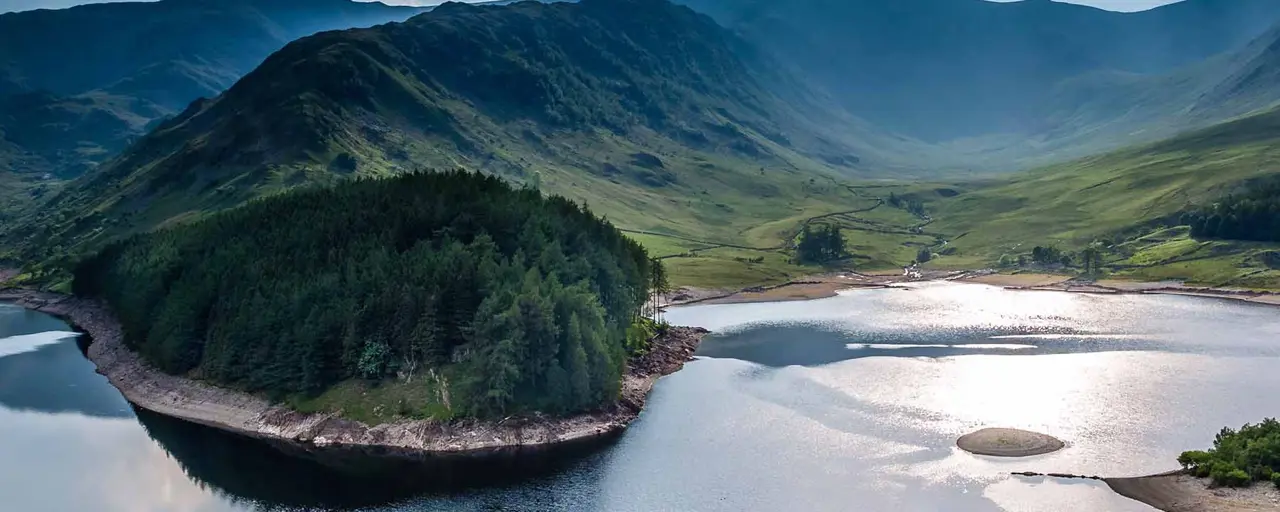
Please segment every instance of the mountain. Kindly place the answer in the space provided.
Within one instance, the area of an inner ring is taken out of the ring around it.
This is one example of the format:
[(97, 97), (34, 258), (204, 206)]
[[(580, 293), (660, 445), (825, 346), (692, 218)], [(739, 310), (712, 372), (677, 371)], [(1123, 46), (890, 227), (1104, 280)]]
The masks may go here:
[(1225, 120), (1267, 109), (1280, 101), (1280, 24), (1241, 47), (1164, 73), (1146, 74), (1116, 71), (1098, 71), (1065, 80), (1053, 88), (1039, 111), (1039, 120), (1031, 126), (1028, 134), (984, 155), (987, 160), (1011, 159), (1026, 154), (1037, 154), (1030, 158), (1022, 157), (1023, 162), (1067, 160), (1136, 143), (1152, 141), (1203, 128)]
[(1074, 250), (1101, 240), (1113, 273), (1151, 279), (1186, 279), (1219, 286), (1252, 286), (1274, 288), (1280, 286), (1277, 244), (1240, 241), (1193, 239), (1180, 214), (1208, 207), (1241, 190), (1255, 189), (1260, 180), (1280, 180), (1273, 163), (1280, 158), (1280, 109), (1274, 109), (1152, 143), (1124, 149), (982, 183), (968, 183), (955, 188), (961, 193), (930, 203), (931, 214), (937, 221), (929, 227), (951, 236), (950, 248), (956, 254), (943, 264), (971, 268), (993, 264), (1002, 254), (1019, 255), (1038, 245)]
[(381, 176), (422, 168), (469, 168), (540, 186), (584, 202), (633, 228), (686, 232), (740, 225), (742, 230), (798, 214), (839, 189), (829, 183), (832, 172), (857, 173), (911, 143), (866, 132), (865, 139), (848, 136), (861, 128), (817, 95), (773, 71), (778, 67), (704, 16), (662, 0), (586, 0), (579, 3), (522, 3), (495, 8), (449, 3), (402, 23), (316, 35), (288, 44), (218, 98), (196, 102), (110, 162), (71, 184), (50, 202), (28, 227), (63, 242), (91, 233), (103, 236), (145, 230), (168, 221), (240, 204), (250, 199), (307, 183), (326, 183), (354, 176)]
[(0, 162), (10, 162), (7, 171), (76, 176), (115, 153), (140, 136), (156, 121), (181, 111), (195, 98), (217, 95), (287, 42), (319, 31), (366, 26), (402, 20), (423, 10), (344, 0), (166, 0), (155, 2), (92, 4), (67, 9), (27, 11), (0, 15), (0, 138), (8, 144), (0, 144)]
[[(1093, 125), (1055, 125), (1045, 120), (1070, 116), (1058, 106), (1066, 100), (1070, 108), (1107, 99), (1104, 86), (1146, 77), (1161, 77), (1246, 45), (1280, 20), (1280, 3), (1269, 0), (1189, 0), (1139, 13), (1119, 13), (1045, 0), (999, 3), (976, 0), (682, 0), (792, 65), (858, 116), (887, 129), (948, 146), (957, 155), (992, 167), (994, 158), (1022, 158), (1045, 150), (1023, 140), (1028, 137), (1054, 145), (1062, 135), (1081, 137), (1066, 149), (1092, 144), (1088, 151), (1117, 141), (1086, 137)], [(1015, 149), (984, 160), (983, 151)]]

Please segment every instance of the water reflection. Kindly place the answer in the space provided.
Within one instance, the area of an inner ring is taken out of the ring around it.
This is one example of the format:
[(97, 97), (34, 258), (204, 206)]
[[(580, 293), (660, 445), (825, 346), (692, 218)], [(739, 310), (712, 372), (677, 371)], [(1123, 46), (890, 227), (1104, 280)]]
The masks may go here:
[(856, 358), (885, 356), (938, 358), (967, 355), (1000, 354), (1037, 355), (1102, 351), (1173, 350), (1179, 348), (1161, 342), (1151, 336), (1123, 334), (1086, 334), (1063, 328), (1007, 328), (993, 329), (981, 327), (939, 329), (927, 327), (917, 330), (883, 331), (867, 330), (821, 322), (809, 323), (796, 321), (790, 323), (768, 324), (753, 324), (707, 337), (698, 354), (706, 357), (738, 359), (773, 367), (823, 365)]
[[(849, 292), (835, 298), (799, 303), (719, 305), (672, 310), (667, 316), (672, 323), (698, 325), (717, 332), (705, 340), (698, 353), (702, 356), (739, 359), (774, 367), (795, 365), (815, 366), (864, 357), (944, 357), (1001, 354), (1030, 356), (1090, 352), (1155, 351), (1243, 356), (1280, 356), (1280, 345), (1261, 341), (1280, 338), (1275, 307), (1177, 296), (1101, 295), (1006, 290), (992, 286), (924, 283), (903, 288)], [(1220, 324), (1224, 315), (1232, 316), (1231, 336), (1222, 336)]]
[(70, 330), (66, 323), (52, 316), (29, 310), (10, 304), (0, 303), (0, 338), (33, 334), (54, 331), (66, 331)]
[(150, 437), (160, 444), (193, 481), (233, 501), (252, 506), (341, 510), (384, 505), (427, 494), (454, 494), (477, 486), (502, 487), (555, 473), (598, 451), (612, 441), (606, 440), (563, 447), (550, 454), (528, 454), (481, 458), (455, 457), (407, 458), (375, 455), (355, 450), (307, 451), (292, 445), (278, 445), (167, 417), (135, 407), (137, 418)]
[(0, 339), (0, 406), (14, 410), (50, 413), (73, 413), (91, 416), (125, 418), (132, 416), (127, 403), (113, 387), (103, 385), (102, 378), (94, 373), (94, 366), (84, 358), (82, 344), (71, 340), (77, 334), (64, 331), (52, 331), (38, 334), (22, 335)]
[[(695, 362), (659, 382), (642, 417), (617, 440), (548, 455), (486, 462), (371, 458), (338, 452), (300, 452), (139, 411), (135, 414), (78, 353), (75, 341), (39, 345), (0, 359), (0, 508), (18, 510), (141, 512), (241, 512), (249, 510), (532, 511), (944, 510), (965, 512), (1078, 510), (1151, 511), (1094, 483), (1009, 478), (1009, 471), (1051, 471), (1111, 475), (1136, 475), (1171, 469), (1179, 451), (1208, 445), (1219, 427), (1253, 421), (1279, 410), (1280, 315), (1274, 308), (1180, 297), (1094, 296), (1008, 291), (979, 285), (927, 284), (904, 290), (865, 291), (816, 302), (689, 307), (670, 311), (671, 322), (715, 329)], [(1065, 450), (1038, 457), (1005, 461), (967, 454), (953, 447), (956, 436), (989, 425), (1040, 430), (1068, 441)], [(32, 324), (10, 321), (20, 312), (0, 306), (0, 338), (68, 329), (48, 317), (24, 315)]]

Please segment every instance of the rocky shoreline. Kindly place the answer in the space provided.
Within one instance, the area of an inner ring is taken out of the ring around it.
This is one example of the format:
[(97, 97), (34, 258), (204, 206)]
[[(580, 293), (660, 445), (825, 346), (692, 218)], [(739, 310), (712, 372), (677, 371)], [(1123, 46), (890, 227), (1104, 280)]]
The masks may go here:
[(1173, 472), (1134, 478), (1105, 478), (1101, 479), (1116, 493), (1166, 512), (1258, 512), (1280, 510), (1280, 490), (1269, 483), (1258, 483), (1252, 486), (1241, 488), (1213, 487), (1207, 479), (1194, 477), (1182, 471)]
[(92, 337), (87, 355), (97, 368), (133, 404), (156, 413), (304, 450), (345, 448), (381, 454), (414, 457), (441, 455), (473, 455), (500, 454), (548, 448), (559, 444), (593, 440), (619, 433), (638, 417), (653, 386), (660, 377), (678, 371), (691, 357), (707, 330), (673, 326), (666, 335), (655, 340), (651, 352), (630, 362), (618, 403), (606, 410), (560, 418), (540, 415), (508, 418), (497, 422), (472, 420), (444, 422), (428, 420), (411, 420), (371, 426), (329, 414), (305, 414), (280, 406), (260, 397), (161, 372), (147, 364), (124, 344), (121, 327), (104, 304), (75, 297), (17, 289), (0, 290), (0, 300), (61, 317)]
[(1116, 294), (1177, 295), (1233, 300), (1266, 305), (1280, 305), (1280, 293), (1254, 290), (1196, 286), (1192, 286), (1176, 281), (1151, 282), (1112, 280), (1087, 280), (1070, 276), (1049, 274), (1001, 274), (984, 271), (966, 275), (957, 279), (959, 281), (1000, 286), (1010, 290), (1043, 291), (1109, 295)]

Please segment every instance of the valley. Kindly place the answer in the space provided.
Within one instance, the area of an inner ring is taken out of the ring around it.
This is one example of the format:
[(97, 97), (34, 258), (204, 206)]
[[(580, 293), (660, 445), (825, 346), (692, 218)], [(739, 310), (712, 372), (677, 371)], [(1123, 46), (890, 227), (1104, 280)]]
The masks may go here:
[[(519, 510), (786, 509), (813, 497), (816, 509), (840, 510), (852, 502), (972, 511), (1039, 510), (1048, 502), (1137, 512), (1165, 497), (1126, 499), (1095, 479), (1067, 486), (1053, 475), (1149, 475), (1182, 464), (1191, 494), (1220, 485), (1258, 489), (1280, 478), (1245, 441), (1215, 439), (1211, 455), (1176, 455), (1270, 408), (1280, 262), (1280, 6), (1272, 0), (1187, 0), (1131, 14), (1044, 0), (606, 0), (449, 3), (421, 8), (342, 0), (158, 0), (0, 14), (0, 302), (0, 381), (20, 391), (0, 391), (0, 426), (14, 427), (30, 450), (0, 469), (2, 483), (30, 459), (101, 467), (143, 451), (157, 475), (125, 474), (129, 486), (168, 478), (198, 506), (156, 505), (157, 510), (486, 510), (520, 502)], [(1054, 450), (974, 452), (1039, 456), (1004, 463), (954, 449), (966, 431), (1047, 439)], [(53, 456), (31, 437), (54, 431), (116, 430), (120, 446)], [(1240, 439), (1277, 436), (1274, 421), (1241, 429)], [(770, 471), (743, 472), (762, 460), (779, 461)], [(56, 492), (23, 492), (25, 504)], [(90, 381), (86, 358), (106, 380)]]
[[(531, 4), (499, 9), (451, 5), (401, 26), (327, 33), (288, 45), (250, 74), (245, 63), (225, 73), (248, 73), (239, 83), (200, 79), (206, 92), (229, 86), (228, 92), (184, 107), (177, 98), (197, 96), (183, 81), (147, 91), (149, 114), (104, 92), (76, 108), (129, 105), (119, 142), (81, 145), (88, 166), (51, 165), (32, 144), (69, 139), (63, 132), (23, 132), (8, 155), (11, 172), (0, 176), (0, 260), (26, 266), (31, 280), (63, 285), (67, 258), (119, 237), (187, 221), (291, 188), (426, 169), (464, 168), (495, 175), (585, 203), (637, 237), (668, 263), (676, 284), (721, 289), (776, 284), (829, 269), (793, 264), (792, 245), (802, 226), (835, 224), (850, 233), (844, 266), (870, 272), (902, 268), (928, 249), (940, 268), (989, 268), (1045, 243), (1072, 253), (1107, 238), (1109, 272), (1139, 278), (1183, 278), (1212, 285), (1276, 287), (1274, 272), (1261, 263), (1270, 246), (1220, 242), (1188, 243), (1187, 237), (1141, 227), (1249, 176), (1265, 174), (1268, 113), (1248, 114), (1273, 102), (1268, 71), (1280, 13), (1268, 2), (1248, 2), (1221, 12), (1199, 0), (1158, 9), (1131, 20), (1132, 26), (1188, 27), (1195, 15), (1213, 11), (1214, 24), (1176, 30), (1203, 31), (1197, 44), (1159, 54), (1136, 45), (1126, 53), (1026, 77), (1055, 98), (1015, 99), (997, 90), (969, 90), (974, 106), (998, 97), (1053, 107), (1028, 114), (1037, 121), (1012, 131), (949, 107), (894, 107), (898, 112), (937, 109), (950, 119), (970, 119), (965, 137), (948, 140), (915, 124), (888, 125), (831, 83), (850, 72), (794, 59), (810, 47), (790, 47), (759, 33), (754, 21), (781, 14), (707, 1), (688, 2), (732, 28), (724, 31), (707, 19), (660, 1), (623, 0), (669, 33), (650, 33), (639, 20), (619, 20), (598, 0), (581, 9)], [(951, 6), (981, 25), (980, 11), (1009, 17), (997, 24), (1045, 24), (1058, 9), (1109, 34), (1120, 23), (1070, 6), (985, 6), (972, 12)], [(24, 100), (24, 110), (2, 109), (18, 125), (77, 130), (96, 141), (108, 141), (95, 123), (36, 121), (54, 111)], [(535, 19), (548, 31), (586, 31), (594, 46), (585, 50), (553, 37), (533, 41), (517, 28)], [(887, 20), (909, 16), (919, 5), (879, 11), (851, 3), (849, 12)], [(861, 45), (878, 48), (903, 35), (863, 33)], [(912, 198), (923, 210), (883, 206), (893, 194)], [(347, 8), (337, 1), (297, 19), (323, 18)], [(931, 63), (932, 45), (902, 50)], [(1012, 29), (976, 46), (1025, 37)], [(814, 23), (811, 11), (794, 11), (790, 23)], [(502, 47), (531, 52), (522, 60), (501, 57)], [(881, 61), (878, 81), (902, 73)], [(986, 142), (1016, 139), (1025, 146), (982, 147)], [(477, 20), (506, 29), (481, 36)], [(403, 14), (373, 11), (342, 22)], [(1200, 143), (1177, 131), (1204, 129)], [(1201, 128), (1244, 113), (1246, 119)], [(556, 12), (550, 19), (529, 17), (536, 11)], [(242, 63), (268, 52), (245, 52)], [(943, 41), (969, 35), (940, 32)], [(1152, 264), (1153, 255), (1181, 251)], [(69, 101), (47, 94), (49, 105)], [(626, 42), (609, 34), (633, 34)]]

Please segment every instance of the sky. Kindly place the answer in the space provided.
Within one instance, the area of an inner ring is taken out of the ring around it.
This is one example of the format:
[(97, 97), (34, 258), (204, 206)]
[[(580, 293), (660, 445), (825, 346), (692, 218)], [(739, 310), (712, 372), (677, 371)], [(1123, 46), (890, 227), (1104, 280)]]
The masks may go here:
[[(6, 12), (46, 8), (63, 8), (85, 3), (108, 1), (119, 1), (117, 0), (0, 0), (0, 12)], [(1137, 11), (1175, 2), (1179, 0), (1067, 0), (1073, 3), (1083, 4), (1116, 11)], [(406, 5), (428, 5), (441, 3), (441, 0), (382, 0), (386, 3)], [(996, 1), (1017, 1), (1015, 0), (992, 0)]]

